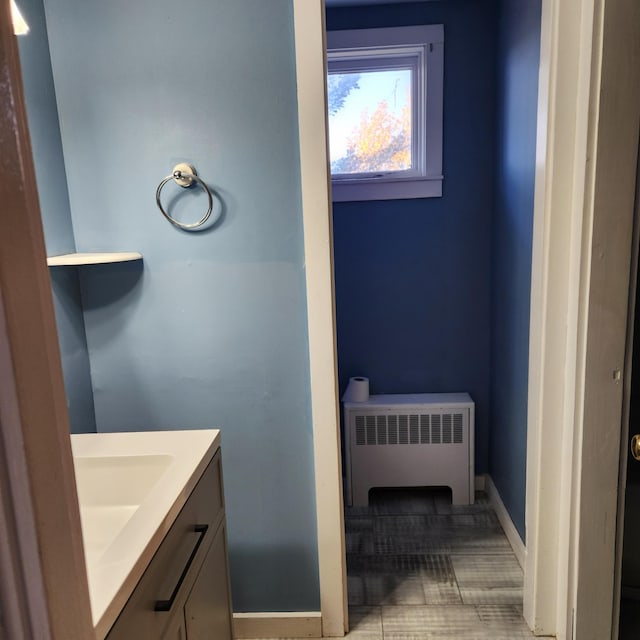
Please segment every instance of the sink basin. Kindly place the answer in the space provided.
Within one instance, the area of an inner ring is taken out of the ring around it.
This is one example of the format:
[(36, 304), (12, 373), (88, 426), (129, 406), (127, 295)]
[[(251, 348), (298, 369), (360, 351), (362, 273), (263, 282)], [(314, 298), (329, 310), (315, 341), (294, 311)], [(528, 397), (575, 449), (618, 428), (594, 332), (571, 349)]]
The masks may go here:
[(169, 466), (174, 459), (173, 455), (148, 455), (79, 457), (74, 458), (74, 465), (78, 487), (78, 497), (80, 505), (96, 507), (106, 507), (122, 505), (139, 505)]
[(85, 557), (88, 564), (95, 562), (104, 552), (125, 526), (172, 463), (173, 455), (133, 455), (129, 456), (76, 457), (74, 461), (85, 553)]

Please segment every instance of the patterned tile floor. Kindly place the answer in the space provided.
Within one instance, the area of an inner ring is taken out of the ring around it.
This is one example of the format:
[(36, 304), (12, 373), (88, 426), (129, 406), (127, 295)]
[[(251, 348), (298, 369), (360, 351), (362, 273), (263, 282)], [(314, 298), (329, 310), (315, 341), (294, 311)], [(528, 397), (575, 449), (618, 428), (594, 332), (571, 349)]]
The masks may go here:
[(437, 490), (394, 489), (371, 491), (369, 507), (348, 507), (345, 514), (350, 632), (346, 638), (356, 640), (515, 640), (533, 637), (522, 617), (523, 574), (497, 518), (484, 493), (477, 493), (475, 504), (468, 506), (452, 506), (450, 492)]
[(470, 506), (452, 506), (450, 492), (409, 489), (371, 491), (369, 507), (346, 508), (346, 521), (348, 589), (351, 632), (348, 637), (370, 640), (513, 640), (533, 637), (522, 617), (523, 573), (492, 508), (483, 492), (477, 494), (475, 504)]

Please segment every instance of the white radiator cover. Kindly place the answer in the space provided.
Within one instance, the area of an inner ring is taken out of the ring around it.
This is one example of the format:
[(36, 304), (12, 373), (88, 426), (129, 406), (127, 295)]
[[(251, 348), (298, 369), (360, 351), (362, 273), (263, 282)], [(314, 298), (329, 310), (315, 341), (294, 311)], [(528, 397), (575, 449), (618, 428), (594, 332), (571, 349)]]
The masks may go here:
[(367, 506), (369, 489), (379, 487), (446, 486), (451, 487), (453, 504), (472, 504), (474, 500), (474, 403), (468, 393), (448, 393), (444, 394), (412, 394), (372, 395), (367, 402), (344, 402), (344, 411), (347, 499), (348, 505)]

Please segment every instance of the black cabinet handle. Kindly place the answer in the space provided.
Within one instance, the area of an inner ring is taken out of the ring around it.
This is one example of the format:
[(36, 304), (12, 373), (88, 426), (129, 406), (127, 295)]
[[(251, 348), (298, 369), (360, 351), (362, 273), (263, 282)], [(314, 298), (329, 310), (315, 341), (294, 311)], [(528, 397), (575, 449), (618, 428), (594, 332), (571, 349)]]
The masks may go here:
[(176, 598), (182, 584), (209, 527), (209, 525), (195, 525), (193, 531), (200, 534), (196, 543), (182, 572), (176, 585), (169, 599), (167, 600), (157, 600), (155, 604), (154, 610), (158, 612), (166, 612), (170, 611)]

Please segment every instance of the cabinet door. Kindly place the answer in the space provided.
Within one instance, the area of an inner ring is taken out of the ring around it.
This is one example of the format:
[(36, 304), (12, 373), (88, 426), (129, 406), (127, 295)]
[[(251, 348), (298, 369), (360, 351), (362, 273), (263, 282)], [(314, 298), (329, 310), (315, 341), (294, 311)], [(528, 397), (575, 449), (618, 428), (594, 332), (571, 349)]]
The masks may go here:
[(179, 611), (168, 624), (165, 634), (162, 636), (162, 640), (186, 640), (186, 631), (183, 611)]
[(229, 589), (225, 529), (223, 523), (219, 528), (208, 552), (198, 576), (185, 605), (185, 616), (187, 635), (187, 640), (230, 640), (232, 636), (232, 625)]

